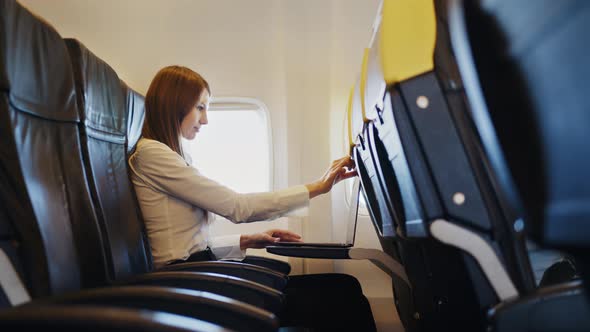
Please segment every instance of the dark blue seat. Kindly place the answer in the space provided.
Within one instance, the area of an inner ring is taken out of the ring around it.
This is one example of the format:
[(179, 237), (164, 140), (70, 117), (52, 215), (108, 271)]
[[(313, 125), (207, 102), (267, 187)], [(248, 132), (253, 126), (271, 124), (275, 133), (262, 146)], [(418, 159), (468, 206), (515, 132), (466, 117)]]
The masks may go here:
[(556, 249), (571, 255), (573, 264), (563, 266), (565, 278), (553, 280), (554, 285), (526, 292), (521, 298), (505, 301), (490, 312), (490, 329), (497, 331), (548, 331), (567, 330), (584, 331), (590, 328), (590, 307), (584, 296), (584, 288), (576, 277), (576, 264), (583, 266), (579, 271), (586, 279), (590, 250), (590, 183), (587, 174), (590, 167), (590, 133), (587, 128), (590, 121), (586, 83), (590, 70), (590, 48), (584, 40), (590, 28), (590, 4), (584, 1), (453, 1), (449, 11), (452, 41), (473, 117), (485, 154), (489, 161), (489, 170), (496, 175), (498, 190), (504, 193), (507, 202), (523, 217), (513, 225), (536, 242), (539, 247)]
[[(372, 217), (383, 249), (404, 265), (411, 285), (409, 289), (394, 280), (396, 305), (405, 328), (410, 331), (451, 330), (484, 331), (487, 325), (487, 312), (490, 307), (534, 289), (535, 285), (522, 230), (514, 227), (519, 221), (519, 214), (508, 202), (503, 191), (499, 190), (495, 173), (490, 172), (488, 156), (484, 152), (466, 102), (463, 81), (459, 74), (450, 42), (446, 9), (447, 1), (436, 1), (433, 5), (425, 1), (413, 6), (384, 2), (381, 26), (365, 56), (360, 87), (361, 105), (355, 110), (364, 121), (355, 150), (355, 157)], [(414, 22), (406, 22), (395, 16), (414, 17)]]

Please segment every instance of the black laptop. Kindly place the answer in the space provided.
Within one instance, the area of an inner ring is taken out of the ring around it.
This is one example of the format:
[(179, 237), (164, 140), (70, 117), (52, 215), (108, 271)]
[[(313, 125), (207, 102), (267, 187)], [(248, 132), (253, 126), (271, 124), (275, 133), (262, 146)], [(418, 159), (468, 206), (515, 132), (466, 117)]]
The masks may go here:
[(318, 247), (341, 248), (348, 248), (353, 246), (354, 244), (356, 232), (356, 228), (358, 217), (359, 196), (360, 190), (359, 178), (355, 176), (351, 196), (349, 201), (350, 205), (349, 213), (347, 219), (347, 234), (346, 243), (322, 243), (300, 242), (277, 242), (273, 244), (273, 246), (286, 247)]

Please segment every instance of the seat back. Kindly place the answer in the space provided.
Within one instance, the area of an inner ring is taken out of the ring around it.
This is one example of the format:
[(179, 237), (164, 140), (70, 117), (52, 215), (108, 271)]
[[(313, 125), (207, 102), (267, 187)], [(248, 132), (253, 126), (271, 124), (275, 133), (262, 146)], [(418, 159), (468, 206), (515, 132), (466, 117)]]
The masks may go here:
[[(443, 329), (480, 330), (485, 329), (487, 308), (535, 286), (522, 234), (512, 228), (517, 216), (505, 200), (489, 170), (489, 164), (484, 154), (465, 103), (463, 88), (449, 43), (444, 1), (435, 2), (437, 9), (427, 0), (413, 6), (385, 0), (378, 40), (379, 58), (367, 61), (381, 61), (381, 71), (367, 72), (367, 80), (384, 80), (387, 87), (382, 100), (367, 100), (365, 114), (375, 114), (366, 117), (362, 140), (370, 147), (369, 155), (377, 176), (371, 175), (370, 167), (359, 167), (361, 178), (373, 179), (373, 187), (382, 190), (386, 206), (385, 211), (381, 199), (377, 203), (389, 216), (381, 220), (393, 222), (394, 235), (385, 233), (386, 225), (377, 228), (382, 246), (384, 242), (395, 242), (399, 250), (399, 258), (404, 265), (412, 285), (412, 309), (397, 307), (406, 329), (427, 330)], [(431, 41), (423, 44), (412, 40)], [(417, 24), (416, 15), (423, 18)], [(414, 72), (406, 71), (414, 65)], [(412, 17), (413, 23), (403, 17)], [(413, 36), (409, 42), (404, 36)], [(361, 159), (367, 165), (367, 157)]]
[(145, 117), (145, 107), (144, 109), (145, 100), (144, 96), (130, 88), (127, 88), (127, 150), (128, 154), (131, 154), (140, 138)]
[[(7, 246), (20, 253), (21, 265), (30, 291), (34, 297), (64, 292), (97, 285), (104, 280), (103, 256), (93, 245), (100, 241), (97, 232), (86, 232), (82, 238), (75, 238), (72, 234), (83, 229), (96, 227), (96, 218), (85, 179), (79, 136), (79, 119), (71, 65), (65, 45), (57, 32), (49, 25), (14, 1), (1, 1), (0, 6), (0, 48), (0, 85), (2, 89), (0, 105), (0, 121), (2, 140), (1, 172), (2, 185), (0, 190), (3, 202), (2, 225), (9, 224), (8, 239)], [(93, 277), (82, 280), (81, 274)]]
[[(483, 20), (479, 22), (471, 18), (466, 20), (474, 59), (491, 122), (496, 132), (500, 147), (526, 213), (530, 234), (542, 243), (561, 248), (588, 247), (590, 232), (587, 221), (590, 211), (587, 207), (590, 202), (590, 179), (584, 176), (590, 165), (587, 125), (590, 121), (590, 115), (585, 98), (587, 91), (584, 85), (590, 72), (589, 48), (579, 40), (590, 26), (590, 6), (585, 2), (570, 1), (546, 2), (540, 8), (533, 4), (493, 1), (481, 6), (466, 5), (465, 10)], [(488, 38), (492, 43), (483, 46), (474, 40), (479, 36)], [(512, 11), (522, 12), (521, 16), (515, 16)], [(531, 26), (523, 28), (524, 22), (530, 22)], [(495, 70), (502, 63), (504, 69), (500, 71)]]
[(461, 74), (471, 80), (467, 90), (477, 127), (487, 154), (492, 161), (493, 170), (502, 177), (502, 190), (508, 193), (512, 204), (519, 207), (524, 216), (527, 233), (540, 244), (570, 252), (582, 263), (588, 264), (590, 243), (590, 178), (586, 175), (590, 167), (590, 135), (587, 127), (590, 121), (586, 98), (587, 92), (586, 83), (590, 70), (590, 48), (582, 41), (590, 27), (590, 4), (583, 1), (534, 2), (495, 1), (458, 3), (456, 13), (458, 24), (457, 30), (463, 28), (466, 32), (464, 36), (457, 35), (453, 42), (460, 59)]
[[(109, 263), (110, 277), (114, 280), (125, 278), (133, 274), (148, 272), (151, 267), (151, 255), (147, 246), (140, 211), (128, 176), (127, 153), (128, 147), (127, 136), (128, 132), (133, 133), (132, 139), (136, 142), (143, 117), (141, 96), (129, 89), (119, 78), (113, 69), (75, 39), (65, 39), (72, 62), (78, 98), (78, 105), (84, 129), (82, 137), (82, 151), (88, 161), (87, 172), (97, 211), (106, 256)], [(129, 115), (132, 121), (127, 120)]]

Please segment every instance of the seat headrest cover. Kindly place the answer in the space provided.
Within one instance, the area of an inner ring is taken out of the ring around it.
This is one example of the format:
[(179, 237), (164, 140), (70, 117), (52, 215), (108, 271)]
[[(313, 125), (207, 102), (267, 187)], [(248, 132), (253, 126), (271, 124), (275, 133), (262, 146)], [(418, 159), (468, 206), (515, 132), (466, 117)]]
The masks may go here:
[(127, 88), (127, 127), (128, 147), (128, 151), (134, 148), (141, 135), (144, 120), (145, 116), (145, 112), (144, 108), (145, 100), (144, 96), (130, 88)]
[(70, 53), (76, 84), (76, 88), (79, 95), (79, 106), (81, 114), (81, 118), (87, 127), (111, 135), (125, 136), (127, 132), (126, 123), (126, 96), (120, 80), (115, 71), (107, 64), (95, 55), (77, 40), (73, 39), (64, 39)]
[(590, 48), (582, 41), (590, 28), (590, 1), (545, 1), (540, 5), (536, 2), (496, 0), (481, 2), (464, 1), (465, 15), (475, 62), (490, 117), (499, 140), (502, 151), (523, 203), (528, 233), (539, 242), (559, 248), (590, 248), (590, 173), (589, 133), (590, 114), (587, 101), (588, 89), (586, 85), (590, 71)]
[(14, 1), (6, 1), (2, 0), (0, 6), (0, 89), (9, 93), (10, 102), (16, 109), (41, 117), (58, 121), (78, 121), (72, 70), (69, 57), (62, 38), (53, 27)]
[(436, 17), (434, 9), (434, 1), (426, 0), (384, 0), (382, 12), (381, 30), (379, 38), (379, 50), (384, 78), (388, 85), (397, 83), (431, 70), (433, 66), (433, 55), (436, 37)]

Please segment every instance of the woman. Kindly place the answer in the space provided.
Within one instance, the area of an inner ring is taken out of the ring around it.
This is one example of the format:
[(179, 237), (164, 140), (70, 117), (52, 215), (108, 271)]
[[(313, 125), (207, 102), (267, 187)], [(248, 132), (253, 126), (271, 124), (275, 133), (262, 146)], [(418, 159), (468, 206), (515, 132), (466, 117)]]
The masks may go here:
[[(145, 222), (155, 266), (159, 267), (181, 261), (191, 261), (221, 259), (244, 259), (246, 248), (262, 248), (277, 241), (300, 241), (300, 235), (284, 230), (273, 230), (256, 234), (209, 238), (208, 231), (212, 213), (218, 214), (236, 223), (274, 219), (309, 204), (310, 199), (330, 191), (333, 185), (339, 181), (356, 175), (352, 160), (348, 157), (334, 161), (328, 170), (318, 181), (273, 192), (246, 194), (240, 194), (202, 175), (191, 165), (181, 146), (181, 137), (190, 140), (194, 139), (202, 126), (208, 123), (207, 113), (211, 91), (207, 82), (197, 73), (185, 67), (169, 66), (159, 71), (151, 83), (145, 98), (145, 119), (141, 138), (129, 160), (132, 178)], [(358, 327), (367, 332), (375, 329), (371, 311), (356, 279), (345, 275), (329, 274), (291, 277), (285, 292), (287, 296), (285, 312), (281, 316), (282, 325), (301, 325), (313, 327), (335, 328), (339, 322), (345, 328)]]

